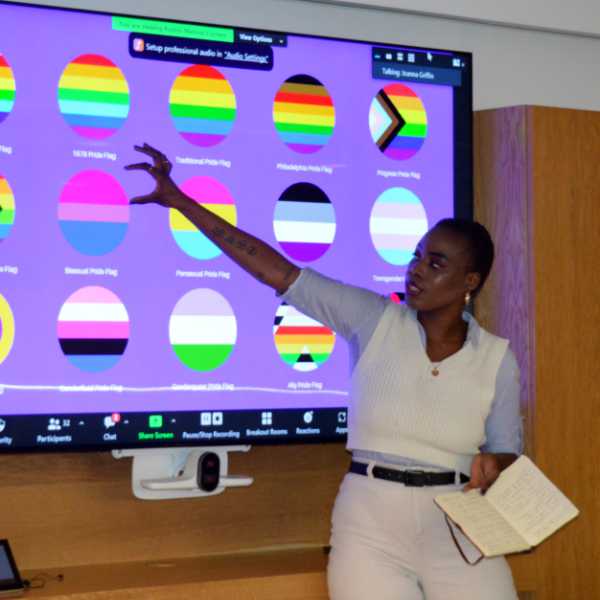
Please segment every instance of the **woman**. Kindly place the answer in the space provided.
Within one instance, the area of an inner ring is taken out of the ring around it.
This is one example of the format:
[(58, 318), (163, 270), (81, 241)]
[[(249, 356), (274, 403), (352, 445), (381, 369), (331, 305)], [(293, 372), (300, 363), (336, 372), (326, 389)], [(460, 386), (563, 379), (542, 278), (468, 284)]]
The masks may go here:
[[(406, 306), (399, 306), (372, 292), (336, 282), (309, 269), (301, 270), (263, 242), (227, 223), (182, 193), (170, 178), (171, 164), (165, 155), (146, 144), (134, 148), (153, 159), (125, 167), (148, 172), (157, 184), (150, 194), (131, 199), (132, 204), (155, 203), (178, 210), (246, 271), (278, 292), (288, 303), (335, 330), (349, 342), (352, 365), (351, 401), (348, 418), (348, 448), (354, 453), (350, 470), (343, 482), (334, 508), (328, 580), (332, 600), (515, 600), (517, 596), (505, 558), (485, 559), (475, 566), (467, 565), (454, 546), (443, 515), (432, 500), (437, 494), (463, 488), (479, 488), (484, 492), (520, 452), (520, 432), (518, 368), (507, 341), (485, 332), (463, 308), (480, 291), (493, 262), (493, 245), (485, 228), (476, 223), (451, 219), (441, 221), (420, 240), (406, 276)], [(457, 532), (461, 544), (468, 548), (469, 542)]]

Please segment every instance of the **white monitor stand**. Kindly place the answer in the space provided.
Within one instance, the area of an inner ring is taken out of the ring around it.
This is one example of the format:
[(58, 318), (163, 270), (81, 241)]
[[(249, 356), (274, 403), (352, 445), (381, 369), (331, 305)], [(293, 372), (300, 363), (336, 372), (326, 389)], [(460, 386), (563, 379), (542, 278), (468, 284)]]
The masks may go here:
[[(228, 453), (235, 451), (247, 452), (252, 446), (246, 445), (234, 446), (202, 447), (184, 448), (134, 449), (112, 450), (112, 456), (117, 459), (133, 456), (132, 475), (132, 487), (134, 495), (139, 499), (153, 500), (210, 496), (222, 493), (226, 487), (250, 486), (253, 482), (253, 478), (239, 475), (228, 475)], [(220, 461), (217, 487), (211, 491), (207, 491), (199, 486), (200, 468), (201, 462), (207, 453), (215, 453)]]

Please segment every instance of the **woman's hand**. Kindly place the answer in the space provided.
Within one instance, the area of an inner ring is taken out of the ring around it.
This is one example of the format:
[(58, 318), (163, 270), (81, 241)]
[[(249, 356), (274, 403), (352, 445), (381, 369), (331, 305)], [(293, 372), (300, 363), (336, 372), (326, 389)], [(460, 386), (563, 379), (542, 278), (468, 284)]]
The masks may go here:
[(142, 170), (148, 172), (153, 178), (156, 184), (154, 190), (148, 194), (130, 199), (130, 204), (139, 204), (156, 203), (166, 207), (176, 207), (186, 200), (186, 196), (182, 193), (173, 181), (170, 176), (172, 165), (168, 158), (163, 153), (145, 143), (141, 146), (134, 146), (134, 149), (152, 158), (152, 164), (145, 162), (132, 164), (125, 166), (125, 170)]
[(494, 483), (502, 471), (515, 461), (517, 456), (513, 454), (480, 453), (474, 456), (471, 466), (470, 481), (464, 488), (465, 492), (471, 489), (480, 489), (482, 494)]

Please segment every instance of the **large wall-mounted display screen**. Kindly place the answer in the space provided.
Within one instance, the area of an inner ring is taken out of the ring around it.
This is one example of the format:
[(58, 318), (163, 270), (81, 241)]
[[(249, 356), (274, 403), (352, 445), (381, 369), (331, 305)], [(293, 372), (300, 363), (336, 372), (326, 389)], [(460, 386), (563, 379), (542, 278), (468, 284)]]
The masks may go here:
[(437, 219), (471, 212), (471, 59), (466, 53), (263, 31), (236, 26), (206, 25), (6, 3), (0, 5), (0, 450), (54, 450), (168, 445), (258, 443), (344, 439), (349, 378), (347, 347), (332, 331), (298, 312), (238, 268), (180, 214), (157, 206), (130, 206), (127, 199), (151, 190), (152, 182), (145, 173), (124, 171), (124, 165), (143, 159), (132, 146), (146, 141), (171, 157), (175, 181), (199, 203), (269, 243), (295, 263), (399, 299), (407, 263), (419, 238)]

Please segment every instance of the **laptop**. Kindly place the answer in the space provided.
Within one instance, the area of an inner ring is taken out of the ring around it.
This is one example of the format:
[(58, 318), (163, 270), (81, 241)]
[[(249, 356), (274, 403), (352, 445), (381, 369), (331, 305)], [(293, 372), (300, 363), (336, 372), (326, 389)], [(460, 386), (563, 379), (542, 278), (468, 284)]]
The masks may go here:
[(7, 539), (2, 539), (0, 542), (0, 598), (16, 597), (21, 596), (24, 592), (25, 588), (17, 567)]

